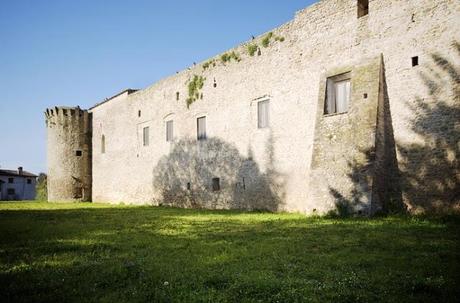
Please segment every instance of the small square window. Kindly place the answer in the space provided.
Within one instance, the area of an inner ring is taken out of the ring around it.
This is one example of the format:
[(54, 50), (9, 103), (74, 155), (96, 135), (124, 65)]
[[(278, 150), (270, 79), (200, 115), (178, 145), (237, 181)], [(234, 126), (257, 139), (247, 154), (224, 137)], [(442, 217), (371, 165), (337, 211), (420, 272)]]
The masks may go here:
[(8, 178), (8, 183), (12, 184), (13, 182), (14, 184), (14, 178)]
[(258, 128), (265, 128), (269, 127), (269, 100), (266, 100), (258, 102)]
[(369, 0), (358, 0), (358, 18), (360, 18), (364, 16), (368, 15), (369, 11)]
[(166, 141), (169, 142), (173, 141), (173, 120), (171, 120), (166, 122)]
[(419, 64), (419, 58), (418, 56), (414, 56), (413, 58), (412, 56), (412, 67), (418, 66)]
[(31, 184), (32, 182), (32, 180), (31, 179), (27, 179), (27, 184)]
[(81, 157), (82, 155), (82, 151), (81, 150), (77, 150), (76, 153), (76, 155), (77, 157)]
[(212, 181), (212, 187), (213, 191), (219, 191), (220, 189), (220, 178), (213, 178)]
[(197, 119), (197, 139), (200, 140), (206, 140), (207, 137), (206, 132), (206, 117), (201, 117)]
[(148, 146), (149, 144), (149, 127), (144, 127), (143, 130), (143, 146)]
[(7, 194), (10, 195), (15, 195), (15, 189), (13, 188), (8, 188), (7, 190)]
[(351, 73), (345, 73), (327, 79), (326, 87), (326, 97), (324, 110), (324, 114), (334, 114), (343, 113), (347, 112), (350, 100), (351, 90)]

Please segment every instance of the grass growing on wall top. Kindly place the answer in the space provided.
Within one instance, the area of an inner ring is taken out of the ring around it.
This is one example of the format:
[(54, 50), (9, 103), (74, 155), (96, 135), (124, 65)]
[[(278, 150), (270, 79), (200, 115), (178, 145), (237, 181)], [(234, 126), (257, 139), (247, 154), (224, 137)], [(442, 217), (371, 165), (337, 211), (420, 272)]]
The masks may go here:
[(235, 60), (236, 62), (240, 62), (241, 60), (240, 55), (234, 51), (233, 51), (229, 53), (225, 53), (221, 55), (220, 59), (223, 64), (224, 64), (231, 61), (231, 60)]
[(454, 302), (458, 294), (460, 224), (458, 218), (432, 219), (396, 217), (373, 219), (338, 219), (310, 218), (297, 214), (248, 213), (233, 211), (188, 210), (169, 208), (118, 206), (85, 203), (75, 204), (22, 203), (0, 203), (0, 301), (5, 302), (11, 301), (36, 302), (64, 302), (73, 301), (96, 302), (351, 302)]
[(248, 52), (248, 54), (252, 57), (254, 56), (258, 49), (258, 46), (255, 44), (252, 43), (247, 46)]
[(271, 32), (267, 34), (262, 40), (262, 46), (266, 48), (267, 47), (269, 46), (271, 38), (273, 37), (273, 33)]

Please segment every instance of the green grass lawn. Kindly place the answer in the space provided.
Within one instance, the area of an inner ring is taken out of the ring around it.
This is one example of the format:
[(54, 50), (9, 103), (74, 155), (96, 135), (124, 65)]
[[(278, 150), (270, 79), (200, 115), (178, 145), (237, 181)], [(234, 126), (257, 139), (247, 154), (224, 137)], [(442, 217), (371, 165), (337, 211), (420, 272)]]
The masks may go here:
[(399, 217), (372, 219), (338, 219), (310, 218), (295, 214), (248, 213), (232, 211), (189, 210), (166, 208), (115, 206), (84, 204), (17, 203), (0, 203), (0, 302), (7, 302), (449, 302), (455, 302), (460, 296), (460, 219), (453, 217), (432, 219)]

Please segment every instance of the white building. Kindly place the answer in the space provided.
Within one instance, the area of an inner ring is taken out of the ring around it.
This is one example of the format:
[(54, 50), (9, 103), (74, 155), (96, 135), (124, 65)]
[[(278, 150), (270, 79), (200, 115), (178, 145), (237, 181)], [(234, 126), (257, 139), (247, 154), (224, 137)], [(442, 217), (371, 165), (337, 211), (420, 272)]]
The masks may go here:
[(25, 171), (20, 167), (16, 170), (10, 170), (0, 169), (0, 200), (31, 200), (35, 199), (36, 191), (36, 180), (37, 176), (29, 172)]

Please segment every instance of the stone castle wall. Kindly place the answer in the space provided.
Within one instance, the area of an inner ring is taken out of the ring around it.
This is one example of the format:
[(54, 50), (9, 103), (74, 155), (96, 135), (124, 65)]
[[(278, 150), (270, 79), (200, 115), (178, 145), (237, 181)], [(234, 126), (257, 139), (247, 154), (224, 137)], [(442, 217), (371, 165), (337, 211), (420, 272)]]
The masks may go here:
[(339, 206), (344, 212), (347, 207), (350, 212), (356, 211), (366, 213), (370, 212), (372, 202), (372, 181), (376, 173), (374, 164), (376, 125), (378, 108), (381, 59), (377, 57), (370, 60), (365, 60), (352, 66), (343, 66), (337, 69), (333, 69), (322, 75), (319, 84), (319, 91), (326, 91), (327, 78), (350, 71), (351, 79), (351, 102), (346, 113), (325, 115), (323, 110), (325, 99), (324, 93), (319, 95), (315, 132), (313, 157), (311, 165), (309, 191), (309, 199), (312, 209), (322, 213)]
[(79, 108), (60, 107), (56, 107), (45, 110), (47, 129), (47, 153), (48, 175), (47, 183), (48, 195), (48, 200), (60, 202), (67, 201), (91, 201), (92, 175), (91, 171), (92, 167), (91, 163), (92, 157), (91, 141), (92, 137), (91, 132), (92, 127), (91, 122), (91, 114), (86, 111)]
[[(364, 203), (366, 209), (390, 192), (395, 192), (410, 211), (448, 209), (458, 207), (459, 170), (458, 67), (460, 63), (460, 2), (452, 0), (370, 1), (368, 15), (357, 19), (357, 0), (323, 0), (297, 13), (293, 20), (274, 30), (268, 47), (261, 46), (266, 34), (226, 52), (236, 54), (236, 58), (226, 62), (220, 56), (199, 64), (137, 92), (127, 92), (91, 109), (93, 117), (93, 202), (162, 203), (191, 207), (268, 209), (309, 212), (326, 212), (344, 201), (354, 204)], [(340, 71), (352, 71), (352, 99), (349, 113), (332, 117), (323, 116), (325, 78)], [(270, 99), (270, 128), (257, 128), (257, 102)], [(187, 107), (188, 85), (195, 75), (206, 78), (196, 101)], [(197, 118), (206, 115), (208, 140), (196, 142)], [(174, 142), (166, 142), (165, 123), (174, 120)], [(149, 146), (143, 146), (143, 127), (149, 127)], [(248, 44), (257, 44), (259, 48), (252, 57), (248, 52)], [(220, 190), (213, 191), (213, 178), (220, 178)], [(101, 137), (105, 136), (105, 153), (101, 152)], [(417, 56), (420, 64), (412, 67), (412, 58)], [(385, 169), (387, 163), (395, 166), (392, 171)], [(397, 186), (385, 181), (399, 179)], [(440, 164), (444, 170), (434, 169)]]

